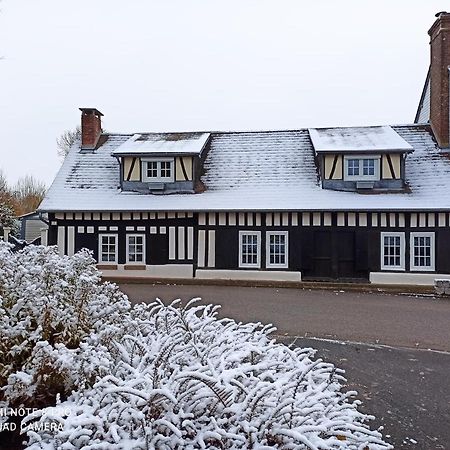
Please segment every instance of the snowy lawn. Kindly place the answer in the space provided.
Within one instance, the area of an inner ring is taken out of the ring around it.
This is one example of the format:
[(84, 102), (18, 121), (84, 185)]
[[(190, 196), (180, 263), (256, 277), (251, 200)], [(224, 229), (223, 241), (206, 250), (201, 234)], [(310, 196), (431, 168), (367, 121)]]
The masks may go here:
[(41, 407), (40, 411), (24, 420), (22, 425), (28, 428), (28, 449), (95, 449), (99, 450), (152, 449), (389, 449), (379, 433), (368, 428), (370, 417), (358, 411), (358, 402), (352, 399), (354, 392), (342, 392), (342, 371), (314, 357), (312, 349), (291, 349), (272, 340), (269, 335), (273, 328), (259, 324), (240, 324), (228, 319), (216, 319), (217, 307), (196, 305), (195, 298), (188, 305), (155, 303), (131, 306), (126, 297), (113, 285), (101, 282), (93, 260), (87, 252), (81, 252), (71, 258), (58, 256), (56, 249), (31, 246), (13, 255), (3, 243), (0, 247), (0, 324), (4, 333), (0, 348), (0, 380), (2, 384), (0, 399), (4, 406)]

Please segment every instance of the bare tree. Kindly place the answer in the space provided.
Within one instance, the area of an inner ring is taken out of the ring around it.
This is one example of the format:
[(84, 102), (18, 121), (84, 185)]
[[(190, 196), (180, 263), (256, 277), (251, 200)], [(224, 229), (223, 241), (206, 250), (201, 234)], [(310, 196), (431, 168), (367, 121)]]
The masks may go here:
[(44, 197), (47, 189), (44, 183), (36, 179), (32, 175), (28, 175), (18, 180), (12, 191), (14, 197), (17, 204), (16, 211), (17, 215), (22, 215), (36, 210)]
[(16, 219), (15, 214), (17, 203), (10, 190), (5, 176), (2, 170), (0, 168), (0, 236), (3, 236), (3, 227), (10, 227), (12, 235), (17, 235), (19, 230), (19, 223)]
[(11, 190), (8, 185), (6, 178), (2, 170), (0, 168), (0, 205), (6, 206), (15, 211), (17, 206), (16, 201)]
[(8, 189), (6, 178), (2, 170), (0, 168), (0, 198), (1, 198), (7, 193)]
[(64, 158), (66, 157), (71, 147), (77, 140), (81, 139), (81, 127), (77, 126), (74, 130), (67, 130), (62, 133), (60, 137), (56, 139), (58, 155)]

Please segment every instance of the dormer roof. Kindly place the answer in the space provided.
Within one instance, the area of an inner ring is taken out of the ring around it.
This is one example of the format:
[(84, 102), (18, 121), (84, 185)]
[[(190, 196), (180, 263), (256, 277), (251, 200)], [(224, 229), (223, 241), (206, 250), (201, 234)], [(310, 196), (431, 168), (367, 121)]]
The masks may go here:
[(135, 134), (115, 149), (112, 153), (115, 156), (137, 155), (154, 156), (181, 155), (185, 156), (189, 155), (196, 156), (200, 156), (210, 136), (210, 133), (192, 132), (184, 133), (141, 133)]
[(349, 127), (327, 128), (319, 128), (309, 129), (309, 133), (316, 153), (356, 153), (360, 154), (369, 153), (385, 153), (398, 152), (405, 153), (413, 151), (413, 147), (394, 130), (391, 126), (370, 126), (368, 127)]

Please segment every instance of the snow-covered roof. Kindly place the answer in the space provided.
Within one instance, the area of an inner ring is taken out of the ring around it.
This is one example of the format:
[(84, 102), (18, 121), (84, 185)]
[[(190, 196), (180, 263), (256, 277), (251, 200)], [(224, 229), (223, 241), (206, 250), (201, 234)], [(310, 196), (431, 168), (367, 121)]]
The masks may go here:
[(196, 194), (180, 194), (158, 195), (121, 192), (119, 185), (119, 163), (111, 154), (132, 136), (128, 135), (109, 134), (106, 142), (93, 153), (80, 153), (76, 145), (71, 149), (39, 209), (53, 211), (232, 211), (240, 210), (257, 211), (308, 210), (450, 210), (450, 159), (440, 152), (434, 141), (429, 127), (424, 125), (407, 125), (392, 127), (415, 151), (406, 158), (406, 180), (410, 188), (409, 193), (386, 193), (370, 195), (353, 192), (339, 192), (321, 188), (315, 162), (314, 151), (308, 130), (286, 131), (223, 133), (211, 133), (202, 179), (207, 191)]
[(381, 152), (389, 152), (394, 151), (409, 152), (413, 150), (412, 146), (389, 126), (371, 126), (369, 127), (353, 127), (323, 128), (309, 129), (311, 139), (316, 152), (350, 152), (354, 153)]
[[(431, 88), (430, 77), (431, 67), (429, 67), (424, 86), (419, 103), (414, 123), (429, 123), (430, 119), (430, 109), (431, 103), (430, 105), (431, 98), (430, 96), (431, 92)], [(449, 80), (450, 78), (450, 72), (449, 74)]]
[(193, 133), (149, 133), (135, 134), (128, 139), (113, 151), (114, 156), (127, 155), (183, 155), (200, 155), (210, 135), (209, 133)]

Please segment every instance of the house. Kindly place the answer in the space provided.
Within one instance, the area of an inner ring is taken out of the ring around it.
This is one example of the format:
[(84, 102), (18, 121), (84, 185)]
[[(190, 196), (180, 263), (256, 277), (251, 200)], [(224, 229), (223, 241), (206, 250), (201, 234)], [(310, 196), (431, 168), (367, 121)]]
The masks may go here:
[(34, 211), (18, 217), (20, 224), (20, 239), (29, 243), (33, 242), (41, 238), (42, 232), (47, 229), (47, 219), (46, 214), (42, 214)]
[(435, 278), (450, 278), (450, 173), (449, 116), (450, 14), (441, 12), (429, 32), (431, 39), (431, 66), (414, 124), (407, 125), (309, 129), (257, 132), (202, 132), (118, 134), (101, 132), (102, 113), (94, 108), (81, 108), (82, 139), (70, 151), (40, 207), (49, 216), (48, 245), (57, 245), (61, 254), (72, 254), (84, 247), (92, 250), (103, 274), (115, 277), (229, 279), (297, 281), (304, 280), (364, 280), (379, 284), (432, 284)]

